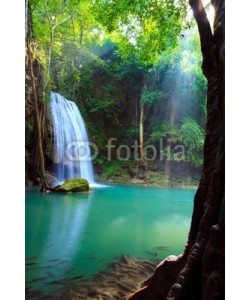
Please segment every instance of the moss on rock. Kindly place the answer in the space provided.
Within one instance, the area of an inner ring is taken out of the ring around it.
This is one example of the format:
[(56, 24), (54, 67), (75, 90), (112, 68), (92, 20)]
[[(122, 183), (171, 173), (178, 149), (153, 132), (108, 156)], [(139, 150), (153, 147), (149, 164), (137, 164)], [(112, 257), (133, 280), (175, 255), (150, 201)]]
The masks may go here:
[(89, 184), (89, 183), (86, 179), (80, 178), (73, 178), (67, 180), (62, 184), (54, 188), (54, 191), (59, 192), (86, 192), (90, 191)]

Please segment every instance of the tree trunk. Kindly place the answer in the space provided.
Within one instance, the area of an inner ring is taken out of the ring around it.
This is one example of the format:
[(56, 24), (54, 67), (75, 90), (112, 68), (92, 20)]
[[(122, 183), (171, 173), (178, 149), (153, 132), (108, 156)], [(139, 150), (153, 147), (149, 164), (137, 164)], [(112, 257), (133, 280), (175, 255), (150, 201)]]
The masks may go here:
[[(146, 178), (147, 176), (148, 167), (147, 162), (145, 158), (144, 149), (144, 130), (145, 112), (145, 108), (144, 103), (141, 102), (140, 105), (140, 120), (139, 133), (140, 147), (140, 151), (141, 161), (142, 163), (145, 168), (146, 174)], [(144, 86), (143, 88), (146, 92), (147, 88), (147, 77), (148, 76), (144, 75), (143, 80), (143, 84)]]
[(166, 155), (165, 166), (164, 170), (164, 174), (170, 178), (171, 172), (171, 145), (172, 147), (171, 139), (167, 139), (168, 143), (167, 148), (166, 146), (165, 151), (167, 151)]
[(175, 123), (176, 111), (176, 98), (175, 100), (172, 96), (171, 101), (171, 111), (170, 120), (170, 124), (171, 128), (173, 128)]
[[(135, 114), (136, 130), (136, 139), (138, 138), (138, 134), (137, 130), (138, 126), (138, 97), (136, 94), (136, 99), (135, 104), (136, 102), (135, 109)], [(135, 178), (138, 178), (139, 170), (139, 162), (138, 151), (136, 151), (136, 155), (134, 152), (134, 154), (136, 161), (136, 171)], [(139, 142), (140, 144), (140, 141)]]
[[(171, 157), (171, 152), (172, 144), (171, 139), (167, 140), (169, 141), (167, 148), (168, 148), (168, 152), (167, 157), (165, 163), (164, 174), (170, 178), (171, 174), (171, 164), (172, 166)], [(170, 124), (170, 128), (173, 129), (175, 124), (176, 108), (176, 101), (172, 96), (171, 101), (171, 107)]]
[(164, 170), (164, 174), (169, 177), (171, 176), (171, 160), (166, 159), (165, 164)]
[(225, 41), (224, 34), (225, 14), (224, 10), (225, 4), (225, 0), (215, 0), (211, 3), (215, 6), (214, 34), (213, 35), (204, 9), (201, 0), (190, 0), (190, 4), (192, 8), (199, 30), (203, 62), (202, 69), (204, 74), (208, 79), (207, 102), (207, 117), (206, 134), (204, 148), (204, 160), (202, 174), (197, 192), (194, 199), (194, 206), (191, 225), (187, 243), (183, 255), (176, 257), (171, 256), (165, 259), (156, 269), (152, 277), (148, 280), (143, 288), (127, 298), (131, 300), (164, 300), (219, 300), (225, 298), (225, 289), (224, 285), (225, 279), (225, 242), (224, 215), (225, 217), (224, 204), (225, 200), (224, 179), (225, 168), (224, 161), (224, 154), (225, 150), (224, 143), (224, 116), (225, 88), (224, 84), (225, 78), (224, 57)]
[(145, 163), (144, 152), (144, 107), (141, 103), (140, 113), (140, 117), (139, 134), (140, 150), (140, 155), (142, 163), (145, 165), (146, 161)]
[(42, 131), (39, 112), (38, 103), (38, 98), (37, 94), (35, 78), (33, 70), (33, 62), (32, 55), (31, 42), (29, 38), (28, 37), (27, 46), (28, 62), (31, 79), (33, 97), (34, 101), (34, 106), (35, 122), (37, 133), (38, 150), (39, 156), (39, 174), (41, 181), (42, 186), (41, 189), (42, 191), (46, 191), (47, 187), (46, 181), (45, 178), (45, 168), (44, 157), (42, 139)]

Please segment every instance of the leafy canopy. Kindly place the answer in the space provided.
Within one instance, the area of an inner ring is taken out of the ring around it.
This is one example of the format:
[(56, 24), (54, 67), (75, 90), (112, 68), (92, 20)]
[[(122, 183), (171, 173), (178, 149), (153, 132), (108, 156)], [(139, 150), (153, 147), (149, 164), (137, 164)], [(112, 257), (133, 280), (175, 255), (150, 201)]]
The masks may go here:
[(187, 1), (183, 0), (124, 0), (95, 0), (93, 3), (93, 14), (98, 21), (106, 28), (107, 32), (112, 33), (112, 38), (117, 42), (124, 58), (132, 52), (136, 53), (140, 61), (146, 64), (156, 63), (158, 58), (158, 54), (175, 46), (177, 42), (177, 38), (183, 27), (187, 9)]
[(111, 38), (118, 46), (123, 58), (127, 58), (131, 53), (135, 53), (140, 62), (145, 65), (154, 64), (158, 61), (159, 54), (166, 50), (173, 49), (177, 44), (177, 39), (184, 26), (189, 26), (185, 23), (187, 12), (187, 0), (83, 0), (30, 0), (29, 3), (32, 13), (34, 36), (47, 56), (50, 41), (52, 28), (60, 24), (60, 26), (56, 27), (53, 45), (53, 51), (60, 55), (62, 43), (71, 41), (83, 45), (92, 41), (102, 43), (105, 38)]

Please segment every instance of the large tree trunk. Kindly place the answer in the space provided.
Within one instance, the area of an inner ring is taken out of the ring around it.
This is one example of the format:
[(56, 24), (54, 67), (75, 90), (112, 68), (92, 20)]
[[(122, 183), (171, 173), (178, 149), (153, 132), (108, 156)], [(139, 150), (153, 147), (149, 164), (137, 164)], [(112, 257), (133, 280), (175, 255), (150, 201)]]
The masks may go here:
[(225, 254), (224, 227), (224, 197), (225, 193), (224, 186), (224, 175), (225, 171), (224, 160), (224, 116), (225, 90), (224, 83), (225, 75), (224, 60), (225, 41), (224, 34), (225, 14), (224, 10), (225, 4), (225, 0), (215, 0), (211, 3), (215, 6), (214, 34), (213, 35), (203, 7), (201, 0), (190, 0), (190, 4), (192, 8), (199, 30), (203, 62), (202, 68), (204, 74), (208, 79), (207, 102), (207, 116), (206, 135), (204, 147), (204, 160), (202, 174), (199, 186), (194, 199), (194, 207), (188, 241), (183, 254), (178, 257), (168, 257), (157, 267), (152, 277), (146, 282), (144, 287), (129, 297), (127, 299), (154, 300), (159, 300), (163, 299), (174, 300), (180, 299), (185, 300), (215, 300), (224, 299), (225, 295), (224, 278), (225, 267), (224, 258)]

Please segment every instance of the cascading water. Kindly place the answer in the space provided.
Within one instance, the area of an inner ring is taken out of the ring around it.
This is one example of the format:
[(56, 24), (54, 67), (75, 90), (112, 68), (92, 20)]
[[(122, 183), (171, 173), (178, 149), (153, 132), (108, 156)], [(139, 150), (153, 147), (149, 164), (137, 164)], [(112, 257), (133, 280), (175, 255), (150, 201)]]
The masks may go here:
[(57, 180), (56, 184), (61, 183), (70, 178), (84, 178), (88, 180), (90, 184), (94, 184), (94, 179), (92, 163), (87, 132), (83, 119), (76, 104), (73, 102), (66, 99), (58, 93), (51, 92), (51, 97), (50, 108), (52, 116), (54, 136), (53, 145), (53, 159)]

